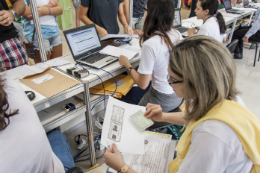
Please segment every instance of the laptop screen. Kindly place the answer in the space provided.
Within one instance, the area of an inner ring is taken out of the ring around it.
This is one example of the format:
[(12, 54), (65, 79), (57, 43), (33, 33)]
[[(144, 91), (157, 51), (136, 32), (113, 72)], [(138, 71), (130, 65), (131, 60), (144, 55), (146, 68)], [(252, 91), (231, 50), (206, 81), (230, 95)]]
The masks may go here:
[(92, 51), (98, 48), (102, 48), (97, 32), (94, 25), (94, 27), (86, 28), (81, 30), (77, 30), (73, 32), (67, 33), (66, 36), (68, 43), (75, 58), (76, 57), (90, 52), (94, 53)]
[(173, 23), (174, 27), (180, 27), (181, 25), (181, 20), (180, 9), (175, 9), (175, 18)]
[(230, 0), (224, 0), (224, 5), (226, 10), (232, 9), (232, 8)]
[(243, 0), (243, 5), (246, 6), (249, 4), (249, 0)]

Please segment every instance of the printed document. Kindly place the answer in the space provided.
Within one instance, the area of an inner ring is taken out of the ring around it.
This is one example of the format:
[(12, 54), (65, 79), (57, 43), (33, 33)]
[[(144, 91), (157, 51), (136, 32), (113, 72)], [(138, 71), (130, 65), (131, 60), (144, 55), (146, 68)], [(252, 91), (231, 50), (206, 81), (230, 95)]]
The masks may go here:
[(127, 50), (123, 48), (116, 47), (114, 46), (109, 45), (107, 46), (100, 51), (101, 54), (105, 54), (110, 55), (116, 57), (120, 58), (118, 57), (121, 55), (122, 55), (128, 58), (128, 60), (130, 60), (136, 56), (140, 55), (135, 51)]
[[(167, 173), (169, 172), (168, 167), (168, 165), (172, 162), (176, 145), (176, 141), (171, 141), (171, 135), (166, 134), (162, 134), (150, 132), (146, 132), (145, 135), (145, 152), (142, 156), (141, 154), (136, 154), (122, 153), (124, 158), (125, 163), (131, 167), (134, 170), (139, 173)], [(110, 167), (109, 172), (118, 172), (111, 168)]]
[(101, 144), (104, 146), (108, 147), (108, 143), (110, 144), (115, 143), (120, 151), (125, 153), (138, 154), (144, 154), (144, 144), (145, 132), (136, 127), (135, 123), (131, 120), (130, 116), (132, 115), (139, 110), (141, 110), (145, 113), (146, 108), (142, 106), (134, 105), (123, 102), (116, 99), (112, 97), (109, 97), (102, 131)]

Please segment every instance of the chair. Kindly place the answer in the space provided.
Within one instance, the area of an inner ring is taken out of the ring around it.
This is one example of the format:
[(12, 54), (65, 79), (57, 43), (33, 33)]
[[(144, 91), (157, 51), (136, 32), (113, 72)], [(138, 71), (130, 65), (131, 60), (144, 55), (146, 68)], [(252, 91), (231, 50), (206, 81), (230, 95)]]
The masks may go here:
[(226, 46), (229, 50), (231, 53), (232, 54), (233, 54), (236, 47), (238, 43), (238, 39), (234, 39), (231, 43)]
[[(260, 41), (256, 42), (258, 41), (254, 42), (251, 41), (251, 43), (256, 45), (255, 54), (254, 62), (253, 66), (255, 66), (256, 61), (257, 57), (258, 48), (260, 44)], [(260, 52), (259, 50), (258, 60), (259, 62), (260, 56)], [(250, 47), (251, 47), (251, 46), (250, 45)]]
[(72, 167), (74, 168), (70, 168), (70, 169), (65, 172), (67, 173), (83, 173), (82, 169), (77, 167)]

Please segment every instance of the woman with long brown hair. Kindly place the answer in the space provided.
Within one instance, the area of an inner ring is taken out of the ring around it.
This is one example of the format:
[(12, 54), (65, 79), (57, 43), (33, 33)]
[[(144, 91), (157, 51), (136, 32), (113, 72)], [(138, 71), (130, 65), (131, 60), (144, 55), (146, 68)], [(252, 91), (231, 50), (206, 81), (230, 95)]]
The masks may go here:
[[(260, 122), (258, 118), (245, 107), (236, 102), (236, 97), (238, 92), (236, 88), (236, 67), (232, 56), (228, 49), (221, 43), (210, 37), (200, 35), (189, 37), (175, 46), (170, 54), (170, 61), (168, 69), (169, 75), (168, 81), (176, 93), (176, 95), (185, 99), (186, 109), (184, 112), (172, 113), (163, 113), (160, 105), (148, 104), (145, 116), (159, 122), (167, 122), (187, 126), (177, 145), (176, 149), (178, 156), (169, 165), (169, 173), (258, 173), (260, 169)], [(111, 167), (116, 170), (128, 169), (123, 173), (137, 173), (126, 165), (122, 156), (113, 143), (113, 154), (107, 150), (104, 156), (104, 161)]]
[(133, 69), (127, 58), (121, 55), (118, 62), (130, 71), (129, 72), (136, 84), (142, 89), (146, 89), (149, 85), (151, 79), (152, 79), (152, 83), (149, 89), (141, 99), (138, 105), (145, 106), (149, 103), (160, 104), (164, 112), (168, 112), (174, 109), (179, 106), (182, 100), (181, 98), (177, 97), (173, 90), (171, 88), (167, 81), (167, 68), (169, 61), (169, 52), (172, 46), (183, 38), (178, 31), (173, 28), (173, 23), (175, 15), (174, 12), (174, 4), (172, 0), (149, 0), (147, 3), (147, 7), (142, 8), (147, 12), (144, 24), (143, 30), (143, 34), (140, 39), (140, 45), (142, 48), (141, 60), (139, 65), (138, 72)]

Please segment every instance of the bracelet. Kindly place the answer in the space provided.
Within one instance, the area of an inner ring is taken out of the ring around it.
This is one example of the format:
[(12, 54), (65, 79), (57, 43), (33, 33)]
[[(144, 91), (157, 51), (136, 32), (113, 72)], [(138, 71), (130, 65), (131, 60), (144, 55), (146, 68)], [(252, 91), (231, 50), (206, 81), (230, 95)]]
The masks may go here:
[(49, 8), (49, 15), (51, 15), (51, 11), (49, 7), (48, 10)]
[(50, 4), (54, 7), (55, 7), (53, 3), (52, 2), (48, 3)]

